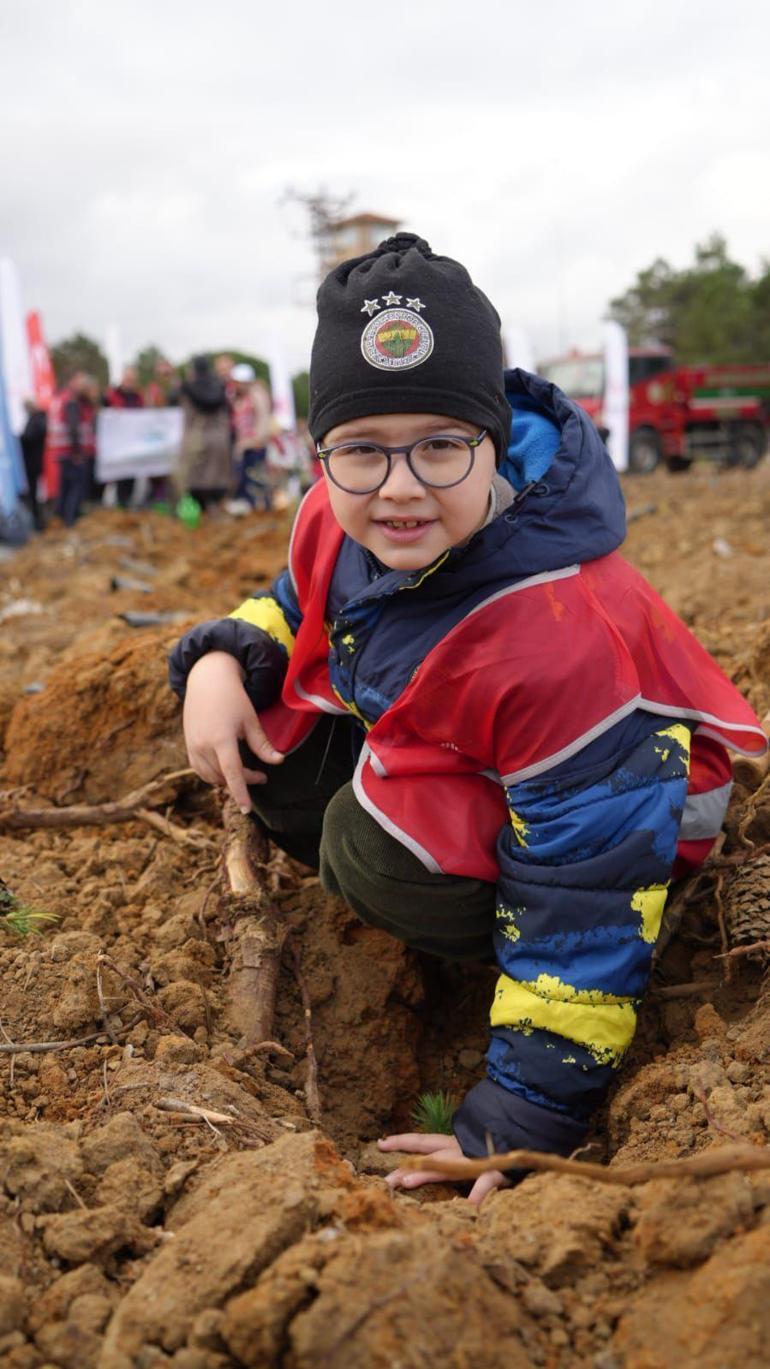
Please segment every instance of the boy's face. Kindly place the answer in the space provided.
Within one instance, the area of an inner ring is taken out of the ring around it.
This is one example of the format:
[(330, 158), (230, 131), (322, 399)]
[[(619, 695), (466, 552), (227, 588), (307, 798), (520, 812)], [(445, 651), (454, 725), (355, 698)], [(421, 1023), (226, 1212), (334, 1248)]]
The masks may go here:
[[(492, 439), (487, 436), (475, 450), (473, 466), (468, 476), (458, 484), (442, 490), (423, 485), (411, 472), (402, 453), (393, 457), (387, 481), (378, 490), (367, 494), (348, 493), (333, 483), (322, 463), (332, 510), (344, 531), (391, 569), (409, 571), (429, 566), (442, 552), (465, 543), (485, 521), (489, 505), (490, 488), (495, 469), (495, 453)], [(325, 434), (323, 448), (358, 440), (390, 447), (406, 445), (435, 434), (477, 436), (481, 426), (444, 416), (428, 414), (389, 414), (356, 419), (340, 425)]]

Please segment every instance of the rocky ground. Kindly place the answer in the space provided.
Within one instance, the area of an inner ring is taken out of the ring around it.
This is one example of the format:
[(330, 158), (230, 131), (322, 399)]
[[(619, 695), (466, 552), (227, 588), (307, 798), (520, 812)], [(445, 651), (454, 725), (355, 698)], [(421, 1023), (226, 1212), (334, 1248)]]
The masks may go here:
[[(219, 885), (221, 826), (217, 797), (196, 781), (183, 780), (163, 809), (181, 836), (144, 819), (68, 830), (0, 831), (0, 877), (24, 905), (56, 917), (35, 935), (0, 928), (0, 1363), (10, 1369), (222, 1369), (226, 1366), (350, 1369), (586, 1365), (598, 1369), (747, 1366), (770, 1361), (770, 1171), (610, 1187), (571, 1176), (536, 1175), (489, 1198), (478, 1213), (451, 1186), (391, 1196), (373, 1139), (406, 1123), (421, 1090), (442, 1088), (459, 1097), (481, 1075), (491, 972), (462, 973), (415, 957), (323, 895), (310, 872), (283, 860), (273, 871), (273, 897), (291, 926), (311, 1007), (322, 1107), (320, 1127), (308, 1118), (302, 987), (287, 955), (279, 983), (274, 1035), (283, 1052), (243, 1053), (228, 1007), (226, 912)], [(71, 532), (53, 529), (0, 567), (0, 807), (103, 804), (185, 765), (177, 703), (165, 685), (164, 655), (186, 623), (225, 612), (283, 564), (288, 531), (287, 516), (210, 523), (194, 532), (161, 516), (98, 512)], [(591, 1157), (616, 1165), (684, 1157), (736, 1141), (770, 1143), (770, 995), (759, 954), (719, 959), (737, 895), (748, 927), (770, 925), (770, 791), (755, 769), (742, 763), (719, 865), (677, 893), (683, 921), (659, 966), (634, 1049), (596, 1131)], [(626, 550), (765, 715), (770, 705), (770, 465), (752, 472), (660, 474), (626, 485), (632, 522)], [(131, 627), (122, 613), (177, 614), (155, 626)], [(24, 1044), (83, 1039), (61, 1051), (24, 1049)]]

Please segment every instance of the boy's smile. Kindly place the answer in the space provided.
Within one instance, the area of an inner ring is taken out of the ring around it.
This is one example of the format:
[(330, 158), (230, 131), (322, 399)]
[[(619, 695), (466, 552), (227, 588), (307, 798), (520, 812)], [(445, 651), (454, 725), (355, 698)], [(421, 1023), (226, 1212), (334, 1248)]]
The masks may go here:
[[(410, 469), (403, 454), (394, 457), (386, 483), (372, 493), (349, 493), (334, 484), (323, 467), (329, 498), (335, 517), (347, 534), (392, 569), (407, 571), (428, 567), (444, 550), (466, 543), (485, 520), (489, 506), (490, 488), (495, 469), (495, 453), (492, 439), (487, 436), (475, 450), (474, 463), (467, 477), (457, 484), (443, 489), (423, 485)], [(479, 426), (439, 414), (386, 414), (356, 419), (339, 425), (324, 435), (324, 448), (356, 440), (388, 446), (406, 445), (435, 434), (476, 437)]]

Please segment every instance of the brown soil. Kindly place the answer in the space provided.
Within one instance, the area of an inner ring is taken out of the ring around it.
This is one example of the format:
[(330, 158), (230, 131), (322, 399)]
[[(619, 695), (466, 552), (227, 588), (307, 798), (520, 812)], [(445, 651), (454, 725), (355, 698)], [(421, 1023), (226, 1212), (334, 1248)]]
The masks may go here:
[[(442, 1088), (460, 1097), (482, 1073), (491, 971), (461, 972), (419, 959), (378, 932), (364, 928), (301, 867), (279, 863), (276, 898), (292, 926), (311, 1000), (323, 1111), (322, 1129), (311, 1130), (304, 1104), (305, 1042), (301, 996), (289, 962), (281, 974), (274, 1036), (290, 1055), (243, 1056), (229, 1026), (216, 849), (194, 852), (138, 821), (110, 827), (0, 834), (0, 876), (22, 902), (59, 917), (41, 936), (0, 931), (0, 1038), (25, 1044), (107, 1033), (61, 1052), (0, 1052), (0, 1363), (15, 1369), (218, 1369), (230, 1366), (350, 1369), (585, 1365), (597, 1369), (748, 1366), (770, 1360), (770, 1175), (653, 1181), (631, 1190), (544, 1174), (492, 1195), (478, 1213), (450, 1186), (391, 1197), (371, 1142), (407, 1121), (420, 1090)], [(185, 622), (220, 615), (282, 565), (288, 530), (287, 518), (213, 522), (194, 532), (159, 516), (99, 512), (71, 532), (52, 530), (5, 564), (0, 589), (0, 788), (28, 787), (20, 803), (102, 803), (184, 764), (177, 705), (165, 686), (163, 658)], [(596, 1130), (592, 1156), (613, 1163), (687, 1156), (735, 1136), (765, 1145), (770, 1137), (770, 996), (760, 963), (741, 957), (725, 974), (718, 919), (737, 865), (692, 883), (683, 922), (658, 968), (632, 1055)], [(770, 466), (750, 473), (659, 475), (627, 484), (633, 521), (626, 549), (763, 713), (770, 707)], [(722, 856), (748, 856), (770, 839), (770, 792), (742, 765)], [(206, 786), (191, 783), (168, 813), (176, 823), (221, 842), (218, 803)], [(155, 1012), (144, 1010), (124, 980), (102, 967), (105, 1024), (96, 983), (100, 951), (139, 981)], [(127, 609), (180, 612), (181, 621), (133, 630), (118, 615)], [(159, 1105), (170, 1098), (233, 1118), (217, 1126)], [(109, 588), (115, 575), (145, 580), (152, 592)], [(659, 990), (693, 982), (707, 985), (686, 997)]]

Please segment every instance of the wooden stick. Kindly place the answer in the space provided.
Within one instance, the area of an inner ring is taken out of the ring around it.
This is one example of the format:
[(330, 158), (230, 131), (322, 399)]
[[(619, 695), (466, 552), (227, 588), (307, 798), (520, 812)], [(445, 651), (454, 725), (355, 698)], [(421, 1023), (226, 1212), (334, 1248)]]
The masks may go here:
[(220, 899), (224, 920), (228, 927), (226, 943), (231, 966), (228, 985), (229, 1003), (228, 1015), (240, 1034), (242, 1048), (253, 1050), (272, 1038), (279, 969), (288, 925), (266, 892), (264, 874), (269, 854), (268, 840), (248, 816), (242, 814), (231, 798), (226, 798), (223, 808), (225, 835), (223, 861), (229, 892)]
[(216, 1125), (237, 1125), (241, 1119), (209, 1109), (203, 1108), (174, 1097), (166, 1097), (155, 1100), (154, 1106), (163, 1111), (181, 1113)]
[(136, 809), (136, 817), (182, 846), (194, 850), (217, 850), (216, 842), (202, 834), (184, 828), (158, 813), (145, 808)]
[(747, 836), (747, 829), (756, 816), (760, 798), (764, 797), (770, 783), (770, 771), (764, 777), (758, 787), (749, 797), (746, 803), (743, 815), (739, 823), (737, 834), (738, 839), (744, 847), (756, 850), (756, 844)]
[(175, 790), (181, 782), (196, 774), (191, 768), (164, 775), (116, 801), (95, 805), (78, 804), (63, 807), (23, 808), (16, 806), (13, 795), (0, 795), (0, 799), (10, 800), (10, 806), (0, 808), (0, 830), (51, 829), (62, 829), (86, 826), (102, 826), (133, 820), (144, 821), (182, 845), (196, 849), (214, 849), (215, 843), (198, 833), (189, 832), (149, 809), (148, 804), (165, 802), (170, 787)]
[(715, 958), (729, 960), (733, 958), (750, 955), (754, 953), (761, 952), (766, 955), (770, 953), (770, 940), (760, 940), (755, 942), (735, 947)]
[(103, 965), (110, 969), (116, 976), (126, 983), (134, 997), (141, 1006), (152, 1018), (156, 1026), (165, 1027), (174, 1034), (182, 1034), (189, 1035), (182, 1026), (161, 1007), (153, 1002), (140, 983), (125, 971), (106, 953), (100, 952), (97, 958), (97, 966)]
[(723, 968), (725, 980), (728, 984), (731, 980), (731, 962), (725, 956), (729, 945), (726, 928), (724, 907), (722, 895), (725, 879), (724, 873), (717, 872), (714, 890), (714, 895), (717, 912), (717, 918), (722, 955), (717, 958), (724, 959), (724, 964)]
[(217, 1135), (221, 1135), (218, 1128), (222, 1126), (233, 1128), (241, 1140), (248, 1139), (264, 1143), (265, 1135), (255, 1124), (244, 1118), (223, 1113), (189, 1103), (176, 1097), (164, 1097), (155, 1101), (154, 1106), (160, 1110), (169, 1114), (179, 1122), (186, 1121), (192, 1122), (201, 1121), (210, 1127)]
[(492, 1170), (520, 1169), (568, 1174), (609, 1185), (633, 1186), (661, 1178), (708, 1178), (735, 1170), (750, 1171), (770, 1169), (770, 1148), (746, 1144), (712, 1148), (694, 1156), (681, 1159), (644, 1162), (623, 1166), (610, 1167), (588, 1162), (583, 1163), (554, 1154), (524, 1150), (514, 1150), (477, 1160), (465, 1159), (441, 1160), (421, 1155), (401, 1160), (399, 1167), (403, 1169), (420, 1170), (428, 1168), (456, 1180), (470, 1180)]
[(318, 1085), (318, 1070), (312, 1031), (312, 1015), (311, 1002), (307, 986), (301, 971), (301, 955), (298, 947), (293, 940), (290, 940), (294, 973), (301, 995), (305, 1020), (307, 1075), (305, 1086), (305, 1097), (308, 1116), (315, 1125), (321, 1125), (322, 1109)]
[(685, 999), (699, 996), (715, 990), (719, 987), (719, 982), (715, 980), (706, 980), (672, 985), (651, 986), (650, 997), (658, 999), (668, 1000)]
[[(70, 1049), (89, 1044), (108, 1034), (103, 1028), (98, 1031), (81, 1037), (67, 1040), (51, 1041), (18, 1042), (0, 1043), (0, 1053), (38, 1053)], [(137, 1024), (143, 1015), (139, 1015), (123, 1028), (119, 1029), (117, 1036), (128, 1034)]]

